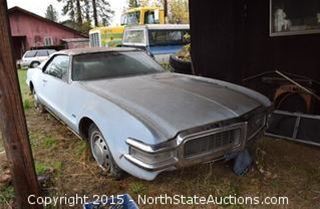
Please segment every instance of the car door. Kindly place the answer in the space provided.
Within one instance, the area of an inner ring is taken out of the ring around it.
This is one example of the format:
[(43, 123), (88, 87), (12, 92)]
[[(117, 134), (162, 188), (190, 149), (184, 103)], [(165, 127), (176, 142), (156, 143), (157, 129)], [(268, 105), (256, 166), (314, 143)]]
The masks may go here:
[(38, 91), (40, 96), (47, 107), (48, 108), (61, 119), (66, 122), (69, 122), (66, 113), (62, 110), (65, 110), (65, 101), (64, 97), (66, 97), (65, 92), (68, 92), (67, 88), (71, 88), (68, 82), (70, 60), (69, 56), (65, 55), (55, 55), (44, 68), (40, 81), (42, 83), (42, 87)]

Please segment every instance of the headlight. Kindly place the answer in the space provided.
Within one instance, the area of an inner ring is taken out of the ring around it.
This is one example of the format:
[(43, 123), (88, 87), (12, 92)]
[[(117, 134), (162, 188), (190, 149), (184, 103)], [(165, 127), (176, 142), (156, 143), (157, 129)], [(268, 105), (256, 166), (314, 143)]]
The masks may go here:
[(248, 123), (247, 132), (248, 139), (251, 139), (253, 137), (265, 126), (266, 122), (266, 113), (264, 112), (253, 115), (250, 119), (249, 117)]
[(166, 151), (154, 153), (149, 153), (138, 149), (134, 147), (130, 146), (129, 149), (129, 155), (134, 158), (144, 163), (149, 164), (151, 165), (165, 162), (170, 160), (175, 157), (175, 151)]

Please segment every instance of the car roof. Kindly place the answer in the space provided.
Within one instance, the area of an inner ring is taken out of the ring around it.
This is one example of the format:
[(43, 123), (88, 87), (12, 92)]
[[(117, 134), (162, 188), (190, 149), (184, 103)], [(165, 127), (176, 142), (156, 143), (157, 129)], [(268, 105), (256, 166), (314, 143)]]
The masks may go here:
[(89, 48), (82, 48), (70, 49), (58, 51), (56, 54), (76, 55), (83, 54), (93, 53), (104, 52), (116, 52), (133, 51), (140, 51), (139, 49), (127, 47), (116, 47), (112, 48), (100, 47), (91, 47)]
[(189, 24), (147, 24), (145, 25), (128, 26), (127, 25), (126, 29), (143, 29), (145, 28), (153, 30), (164, 30), (181, 29), (188, 30), (190, 28)]
[(33, 49), (31, 50), (27, 50), (27, 52), (30, 51), (57, 51), (54, 49)]

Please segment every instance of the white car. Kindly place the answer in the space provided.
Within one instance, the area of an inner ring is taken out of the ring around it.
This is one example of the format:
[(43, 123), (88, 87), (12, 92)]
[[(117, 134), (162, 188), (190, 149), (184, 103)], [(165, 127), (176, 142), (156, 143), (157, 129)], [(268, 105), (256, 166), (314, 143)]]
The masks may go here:
[(26, 51), (21, 60), (20, 59), (17, 63), (18, 68), (34, 68), (41, 64), (43, 61), (47, 60), (52, 53), (56, 52), (56, 50), (52, 49), (40, 49), (38, 50), (30, 50)]
[(267, 115), (271, 102), (264, 96), (246, 88), (229, 83), (212, 79), (167, 72), (142, 50), (120, 47), (118, 48), (94, 48), (60, 51), (54, 54), (45, 62), (36, 68), (29, 69), (27, 75), (27, 83), (33, 93), (36, 106), (38, 110), (46, 109), (64, 122), (73, 131), (89, 142), (93, 157), (101, 168), (117, 178), (122, 177), (124, 171), (134, 176), (147, 180), (152, 180), (162, 172), (202, 163), (226, 159), (240, 152), (255, 141), (263, 131), (266, 126)]

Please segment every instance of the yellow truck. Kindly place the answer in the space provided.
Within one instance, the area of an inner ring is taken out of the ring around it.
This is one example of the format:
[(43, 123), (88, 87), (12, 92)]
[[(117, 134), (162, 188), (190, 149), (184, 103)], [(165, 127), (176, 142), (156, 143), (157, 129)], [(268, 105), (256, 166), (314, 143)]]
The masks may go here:
[(164, 10), (158, 7), (137, 7), (139, 8), (134, 8), (127, 11), (122, 15), (121, 20), (121, 26), (116, 26), (98, 27), (93, 29), (89, 31), (90, 47), (115, 47), (121, 45), (122, 40), (125, 26), (139, 25), (148, 24), (165, 24)]

